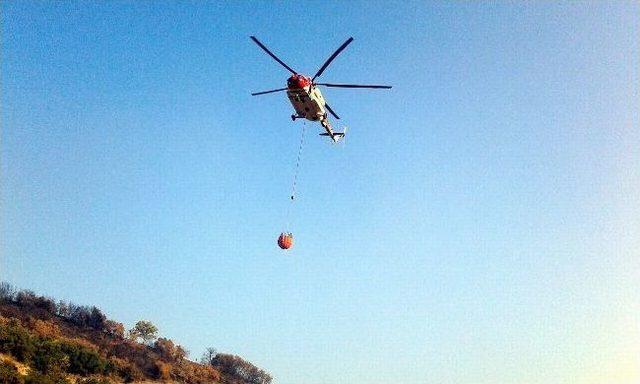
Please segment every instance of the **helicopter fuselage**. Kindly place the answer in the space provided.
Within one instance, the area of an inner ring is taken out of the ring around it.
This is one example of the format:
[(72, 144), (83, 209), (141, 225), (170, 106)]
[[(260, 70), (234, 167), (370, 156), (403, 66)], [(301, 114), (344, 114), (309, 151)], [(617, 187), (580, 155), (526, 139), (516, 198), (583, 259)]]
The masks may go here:
[(287, 95), (296, 113), (291, 116), (292, 120), (299, 118), (303, 118), (313, 121), (319, 121), (326, 132), (321, 135), (328, 136), (335, 142), (344, 136), (344, 132), (334, 132), (329, 121), (326, 108), (326, 103), (319, 88), (312, 83), (311, 79), (302, 75), (294, 74), (287, 80)]
[(294, 75), (288, 79), (287, 86), (287, 95), (296, 113), (295, 118), (304, 118), (313, 121), (319, 121), (325, 118), (327, 113), (325, 107), (325, 101), (319, 89), (311, 83), (310, 79), (301, 75)]
[(285, 91), (296, 113), (291, 115), (292, 121), (301, 118), (313, 121), (319, 121), (326, 132), (319, 135), (324, 136), (328, 136), (335, 142), (345, 136), (346, 126), (342, 132), (334, 132), (328, 118), (328, 112), (336, 119), (341, 119), (326, 102), (317, 86), (324, 86), (338, 88), (355, 88), (388, 89), (392, 86), (380, 85), (346, 84), (324, 83), (316, 83), (314, 80), (321, 76), (326, 69), (337, 56), (353, 41), (352, 37), (348, 38), (323, 64), (313, 77), (308, 77), (300, 74), (281, 60), (254, 36), (249, 37), (266, 53), (293, 75), (288, 79), (286, 88), (281, 88), (251, 93), (255, 96)]

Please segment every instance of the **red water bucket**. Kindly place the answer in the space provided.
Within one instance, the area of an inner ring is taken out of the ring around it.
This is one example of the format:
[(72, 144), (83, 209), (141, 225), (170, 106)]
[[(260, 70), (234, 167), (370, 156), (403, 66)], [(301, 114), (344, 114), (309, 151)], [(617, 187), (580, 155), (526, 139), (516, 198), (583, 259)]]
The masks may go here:
[(284, 250), (289, 249), (293, 246), (293, 234), (289, 233), (282, 232), (278, 238), (278, 246), (282, 249)]

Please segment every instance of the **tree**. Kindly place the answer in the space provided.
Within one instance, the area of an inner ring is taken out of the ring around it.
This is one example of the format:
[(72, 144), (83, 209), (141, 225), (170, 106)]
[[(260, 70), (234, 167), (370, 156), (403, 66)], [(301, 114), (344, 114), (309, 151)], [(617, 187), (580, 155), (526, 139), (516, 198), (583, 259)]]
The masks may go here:
[(172, 340), (160, 337), (156, 340), (153, 346), (155, 350), (165, 361), (174, 362), (179, 362), (185, 359), (188, 353), (182, 346), (174, 344)]
[(70, 307), (68, 303), (64, 301), (60, 300), (57, 305), (56, 308), (57, 315), (62, 317), (65, 318), (69, 318), (70, 316)]
[(176, 357), (176, 347), (172, 340), (165, 338), (159, 337), (155, 342), (153, 347), (164, 360), (171, 362), (175, 361)]
[(177, 345), (176, 348), (175, 357), (176, 361), (180, 362), (187, 358), (189, 354), (189, 351), (182, 346), (181, 345)]
[(129, 332), (130, 336), (133, 340), (137, 340), (137, 338), (141, 338), (145, 344), (149, 344), (149, 343), (157, 338), (158, 328), (153, 324), (149, 321), (143, 320), (139, 320), (135, 325)]
[(211, 365), (221, 373), (224, 381), (232, 383), (261, 384), (270, 384), (272, 380), (272, 376), (270, 374), (238, 356), (229, 354), (218, 353), (214, 358)]
[(15, 299), (16, 303), (22, 307), (26, 307), (27, 308), (31, 307), (35, 307), (36, 297), (37, 297), (33, 291), (27, 290), (21, 290), (16, 294), (16, 298)]
[(37, 308), (40, 311), (36, 311), (41, 315), (45, 315), (49, 317), (56, 314), (56, 306), (55, 302), (51, 299), (47, 297), (41, 296), (36, 295), (33, 291), (27, 290), (23, 290), (18, 292), (15, 298), (15, 302), (20, 306), (27, 310), (32, 311)]
[(119, 339), (123, 339), (125, 334), (124, 324), (114, 321), (110, 320), (106, 320), (105, 323), (105, 327), (104, 331), (108, 334), (115, 338)]
[(87, 323), (87, 325), (96, 330), (101, 331), (105, 329), (105, 323), (107, 320), (106, 316), (100, 311), (97, 307), (93, 306), (90, 311), (89, 317)]
[(91, 312), (89, 307), (85, 306), (81, 306), (71, 303), (70, 302), (68, 310), (69, 314), (68, 320), (75, 324), (79, 326), (85, 327), (89, 325), (89, 320), (91, 316)]
[(217, 354), (217, 353), (216, 349), (212, 347), (208, 347), (203, 354), (200, 360), (200, 363), (206, 365), (212, 365)]
[(0, 285), (0, 301), (12, 302), (15, 300), (16, 292), (15, 288), (10, 284), (5, 282), (1, 282)]

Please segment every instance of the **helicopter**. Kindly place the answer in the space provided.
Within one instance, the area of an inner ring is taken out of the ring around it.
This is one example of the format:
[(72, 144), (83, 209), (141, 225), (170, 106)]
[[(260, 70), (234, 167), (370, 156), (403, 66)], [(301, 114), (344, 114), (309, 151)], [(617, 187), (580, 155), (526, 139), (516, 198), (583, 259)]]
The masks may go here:
[(326, 69), (331, 63), (354, 39), (350, 37), (327, 59), (313, 77), (309, 77), (299, 73), (291, 68), (273, 53), (254, 36), (249, 36), (257, 45), (282, 66), (293, 74), (287, 79), (287, 87), (252, 93), (251, 95), (255, 96), (278, 92), (285, 91), (295, 111), (291, 116), (292, 121), (301, 118), (313, 121), (319, 121), (326, 132), (319, 135), (330, 137), (334, 142), (338, 142), (340, 138), (345, 137), (346, 129), (341, 132), (336, 132), (332, 127), (328, 117), (328, 112), (337, 119), (341, 119), (326, 102), (318, 86), (323, 86), (337, 88), (358, 88), (381, 89), (388, 89), (392, 86), (379, 85), (340, 84), (330, 83), (318, 83), (314, 81), (321, 76)]

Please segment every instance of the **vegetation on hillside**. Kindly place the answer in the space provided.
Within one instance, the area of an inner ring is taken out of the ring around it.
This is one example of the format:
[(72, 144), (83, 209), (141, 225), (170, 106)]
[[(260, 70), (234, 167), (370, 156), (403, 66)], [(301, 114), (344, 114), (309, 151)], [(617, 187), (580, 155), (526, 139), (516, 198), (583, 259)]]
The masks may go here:
[(143, 381), (176, 382), (191, 384), (219, 383), (224, 384), (271, 384), (272, 377), (263, 370), (235, 355), (218, 353), (212, 348), (207, 349), (199, 363), (189, 360), (187, 350), (166, 338), (158, 337), (158, 328), (149, 321), (142, 320), (126, 333), (123, 324), (109, 319), (96, 307), (80, 306), (38, 295), (26, 290), (17, 291), (8, 283), (0, 283), (0, 382), (10, 384), (100, 384)]

